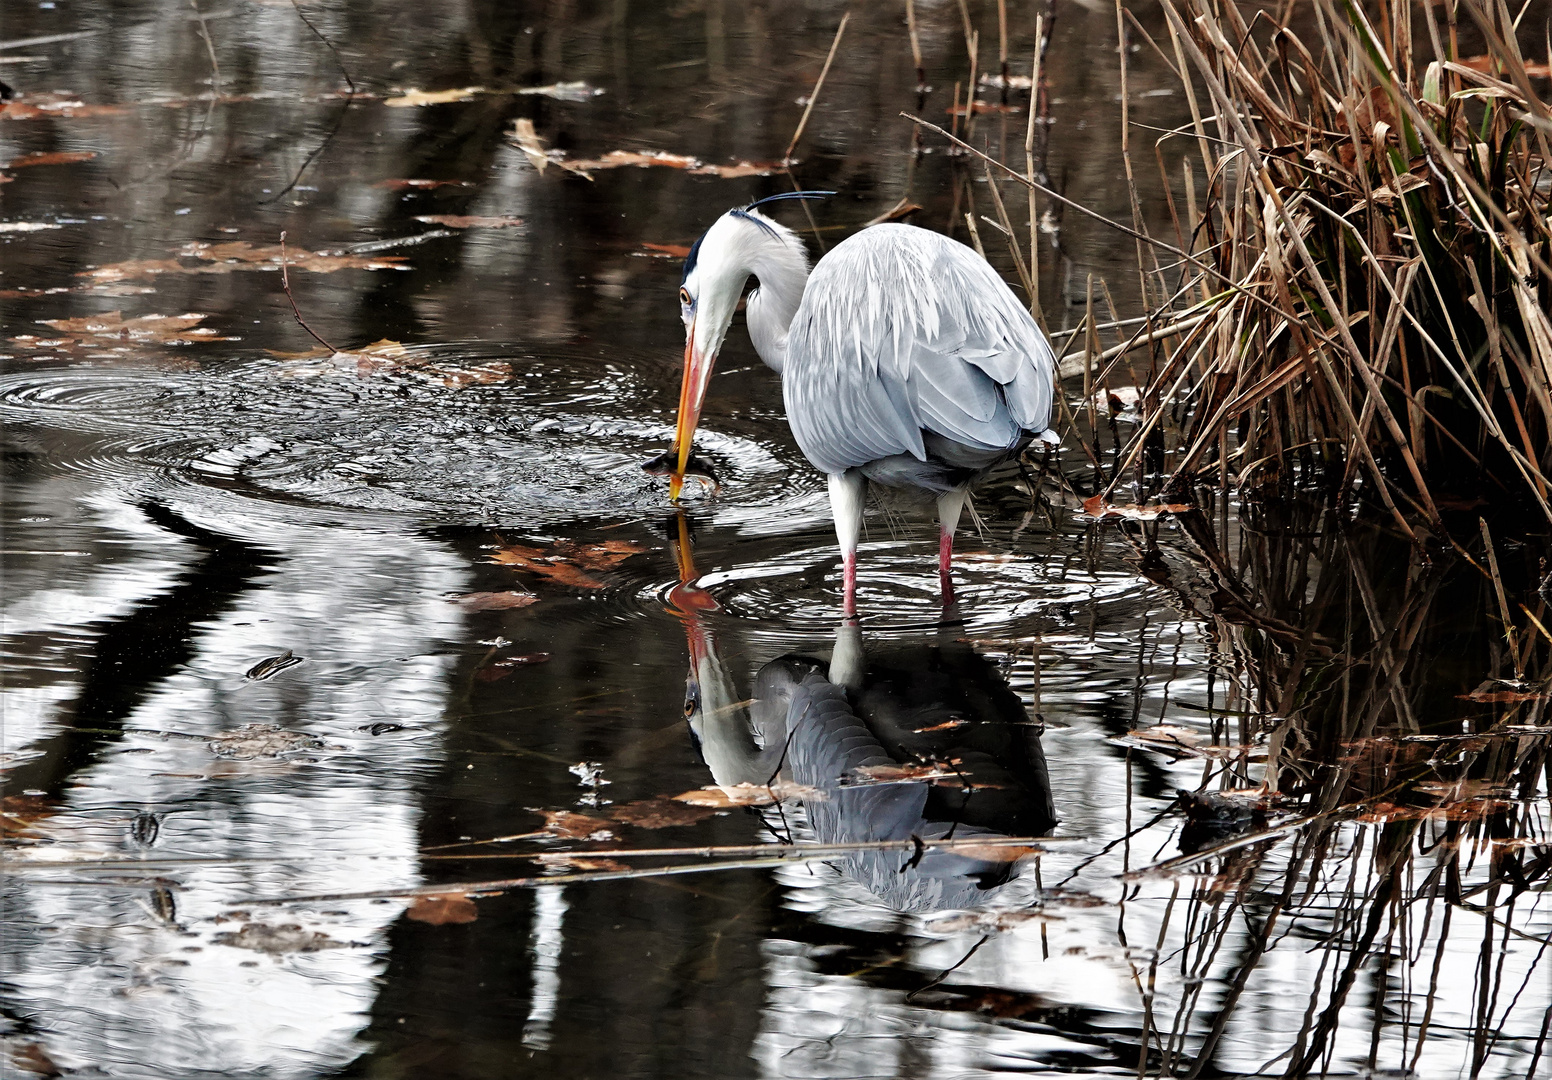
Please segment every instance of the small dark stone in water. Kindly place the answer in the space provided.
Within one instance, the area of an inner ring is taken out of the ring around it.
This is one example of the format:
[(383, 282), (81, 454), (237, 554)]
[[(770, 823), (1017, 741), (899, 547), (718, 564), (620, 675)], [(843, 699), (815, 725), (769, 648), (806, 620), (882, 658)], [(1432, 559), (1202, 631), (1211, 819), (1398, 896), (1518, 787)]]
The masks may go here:
[(374, 736), (378, 736), (384, 734), (403, 730), (403, 725), (394, 723), (384, 722), (379, 722), (357, 728), (357, 730), (366, 732)]
[[(677, 464), (677, 451), (670, 450), (643, 464), (643, 470), (651, 475), (668, 476), (672, 474)], [(703, 478), (711, 483), (715, 487), (720, 486), (720, 482), (710, 465), (692, 451), (687, 461), (685, 475)]]

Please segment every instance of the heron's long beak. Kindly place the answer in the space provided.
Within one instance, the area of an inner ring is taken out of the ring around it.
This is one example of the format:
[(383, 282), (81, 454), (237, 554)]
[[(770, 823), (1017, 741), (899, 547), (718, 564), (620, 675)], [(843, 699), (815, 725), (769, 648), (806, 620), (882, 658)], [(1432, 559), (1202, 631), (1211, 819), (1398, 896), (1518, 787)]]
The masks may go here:
[(683, 375), (674, 447), (677, 453), (676, 466), (670, 477), (670, 499), (679, 499), (696, 429), (700, 418), (705, 395), (716, 359), (716, 347), (698, 354), (696, 348), (695, 325), (692, 321), (688, 332), (685, 350)]

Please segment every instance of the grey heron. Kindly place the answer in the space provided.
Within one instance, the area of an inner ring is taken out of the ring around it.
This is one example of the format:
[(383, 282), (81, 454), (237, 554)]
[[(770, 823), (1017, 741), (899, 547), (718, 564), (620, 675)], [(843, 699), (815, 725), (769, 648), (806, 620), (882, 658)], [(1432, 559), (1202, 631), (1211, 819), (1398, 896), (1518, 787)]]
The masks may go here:
[(759, 357), (781, 376), (787, 419), (801, 451), (828, 479), (830, 503), (843, 560), (845, 615), (855, 615), (856, 552), (869, 482), (935, 500), (940, 527), (939, 568), (945, 603), (953, 599), (950, 566), (954, 533), (974, 479), (1047, 434), (1054, 391), (1055, 357), (1035, 321), (996, 272), (976, 252), (938, 233), (897, 223), (866, 228), (837, 245), (811, 269), (802, 239), (759, 209), (781, 200), (823, 197), (831, 192), (792, 192), (765, 198), (722, 214), (689, 250), (679, 295), (687, 339), (669, 496), (677, 501), (714, 363), (749, 277), (758, 279), (746, 302), (747, 329)]

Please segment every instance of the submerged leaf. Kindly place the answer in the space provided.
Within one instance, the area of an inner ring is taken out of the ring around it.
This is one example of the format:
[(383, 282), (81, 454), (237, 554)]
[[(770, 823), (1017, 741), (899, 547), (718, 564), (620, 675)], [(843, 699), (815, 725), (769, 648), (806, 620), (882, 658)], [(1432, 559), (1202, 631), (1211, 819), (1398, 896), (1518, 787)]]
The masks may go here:
[(696, 824), (717, 812), (712, 808), (664, 798), (652, 798), (607, 808), (609, 815), (617, 821), (646, 829), (654, 829), (685, 826)]
[(464, 892), (419, 896), (404, 912), (408, 919), (432, 925), (455, 925), (475, 922), (478, 917), (478, 906)]
[(451, 602), (456, 603), (469, 612), (519, 609), (538, 602), (539, 598), (536, 594), (519, 590), (477, 592), (453, 595), (446, 598)]

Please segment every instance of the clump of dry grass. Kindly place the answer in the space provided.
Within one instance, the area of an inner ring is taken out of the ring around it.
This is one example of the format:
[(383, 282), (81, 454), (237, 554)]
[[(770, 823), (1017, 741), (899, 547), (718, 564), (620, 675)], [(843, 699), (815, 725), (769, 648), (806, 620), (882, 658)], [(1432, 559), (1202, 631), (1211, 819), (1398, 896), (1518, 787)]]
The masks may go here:
[[(1156, 364), (1144, 398), (1152, 410), (1124, 457), (1134, 464), (1173, 427), (1175, 485), (1232, 469), (1247, 490), (1272, 484), (1363, 481), (1409, 534), (1417, 513), (1436, 523), (1445, 496), (1519, 501), (1551, 519), (1547, 475), (1552, 467), (1552, 327), (1548, 317), (1552, 111), (1536, 96), (1531, 79), (1547, 70), (1525, 62), (1504, 0), (1463, 0), (1440, 9), (1387, 0), (1364, 8), (1348, 0), (1316, 0), (1299, 29), (1236, 0), (1164, 0), (1169, 40), (1155, 43), (1176, 65), (1194, 120), (1179, 133), (1197, 144), (1185, 167), (1187, 206), (1174, 208), (1185, 258), (1171, 268), (1154, 258), (1151, 281), (1172, 294), (1161, 320), (1189, 326)], [(1463, 58), (1461, 40), (1485, 41), (1485, 53)], [(1414, 55), (1414, 37), (1431, 44), (1432, 58)]]

